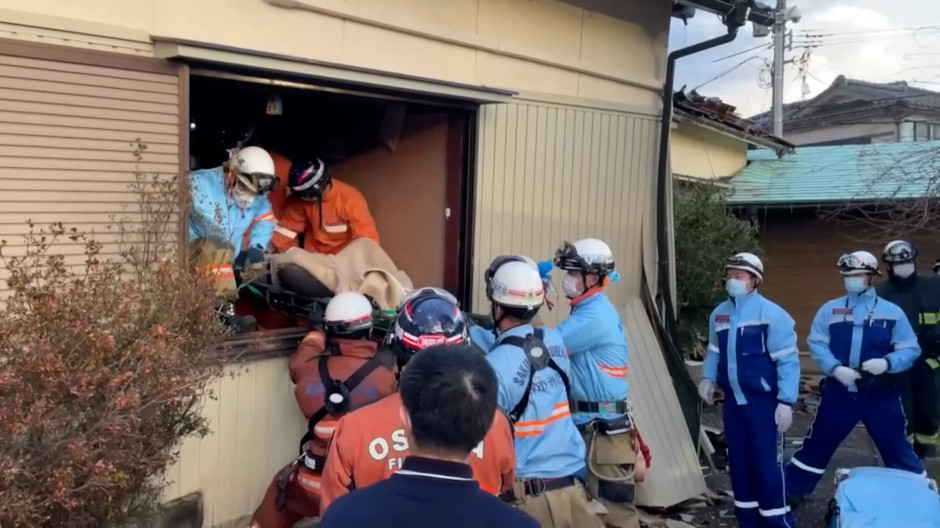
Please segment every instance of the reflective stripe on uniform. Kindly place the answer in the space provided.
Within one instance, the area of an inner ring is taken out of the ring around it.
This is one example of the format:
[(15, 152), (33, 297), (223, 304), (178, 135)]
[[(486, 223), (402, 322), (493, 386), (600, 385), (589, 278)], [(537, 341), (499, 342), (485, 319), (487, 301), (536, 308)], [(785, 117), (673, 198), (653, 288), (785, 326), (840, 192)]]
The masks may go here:
[(556, 405), (553, 410), (552, 414), (545, 420), (534, 420), (522, 422), (517, 422), (514, 427), (516, 437), (532, 437), (541, 435), (545, 427), (549, 424), (570, 416), (570, 409), (568, 401)]
[(776, 360), (791, 355), (799, 353), (797, 347), (790, 347), (784, 349), (769, 353), (771, 359)]
[(801, 462), (795, 457), (791, 457), (790, 462), (795, 466), (805, 471), (821, 475), (825, 473), (825, 469), (821, 469), (812, 467), (805, 464)]
[(940, 320), (940, 313), (932, 313), (926, 312), (918, 314), (919, 323), (922, 325), (936, 325)]
[(927, 435), (916, 433), (914, 433), (912, 438), (913, 442), (918, 444), (925, 445), (940, 445), (940, 435), (936, 434), (931, 435)]
[(230, 276), (234, 277), (234, 271), (232, 265), (211, 265), (203, 268), (203, 272), (209, 275), (213, 275), (219, 277), (225, 277)]
[(291, 239), (295, 239), (299, 234), (295, 232), (285, 228), (278, 224), (275, 228), (275, 232)]
[(271, 212), (267, 213), (255, 218), (252, 223), (254, 224), (260, 222), (267, 221), (276, 222), (276, 216)]
[(599, 362), (596, 362), (597, 365), (602, 372), (611, 377), (624, 379), (627, 377), (628, 367), (614, 367), (603, 364)]

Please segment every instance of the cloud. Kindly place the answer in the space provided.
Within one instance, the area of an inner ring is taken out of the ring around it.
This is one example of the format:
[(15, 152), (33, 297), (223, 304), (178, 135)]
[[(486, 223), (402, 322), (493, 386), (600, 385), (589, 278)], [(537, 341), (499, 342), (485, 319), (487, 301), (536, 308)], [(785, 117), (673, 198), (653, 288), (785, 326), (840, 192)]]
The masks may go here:
[[(900, 80), (917, 81), (925, 88), (940, 90), (940, 50), (940, 30), (940, 26), (917, 31), (897, 29), (922, 27), (932, 22), (940, 22), (940, 3), (933, 0), (790, 0), (789, 5), (797, 5), (804, 15), (800, 22), (789, 26), (793, 31), (793, 49), (786, 53), (786, 58), (797, 62), (785, 66), (784, 101), (789, 102), (812, 97), (824, 89), (839, 75), (876, 82), (887, 82)], [(764, 44), (770, 46), (771, 37), (754, 38), (750, 25), (743, 27), (735, 42), (680, 61), (677, 68), (677, 87), (687, 84), (691, 89), (737, 66), (732, 71), (700, 88), (700, 93), (717, 96), (736, 106), (743, 115), (751, 115), (769, 109), (771, 102), (769, 86), (772, 49), (760, 49), (718, 62), (714, 60)], [(670, 47), (676, 49), (719, 35), (724, 29), (717, 17), (699, 12), (685, 27), (678, 19), (671, 24)]]

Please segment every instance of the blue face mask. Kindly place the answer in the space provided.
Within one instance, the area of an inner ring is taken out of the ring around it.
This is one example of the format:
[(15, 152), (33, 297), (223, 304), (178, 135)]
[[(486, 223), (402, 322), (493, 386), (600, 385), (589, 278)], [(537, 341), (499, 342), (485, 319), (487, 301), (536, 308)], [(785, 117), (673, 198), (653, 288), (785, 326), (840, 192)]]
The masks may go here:
[(745, 281), (738, 279), (727, 279), (725, 283), (725, 288), (727, 292), (730, 297), (734, 298), (738, 297), (747, 293), (747, 284)]
[(867, 288), (866, 281), (866, 277), (856, 277), (850, 276), (844, 278), (844, 282), (845, 288), (847, 292), (853, 294), (857, 294), (863, 292)]

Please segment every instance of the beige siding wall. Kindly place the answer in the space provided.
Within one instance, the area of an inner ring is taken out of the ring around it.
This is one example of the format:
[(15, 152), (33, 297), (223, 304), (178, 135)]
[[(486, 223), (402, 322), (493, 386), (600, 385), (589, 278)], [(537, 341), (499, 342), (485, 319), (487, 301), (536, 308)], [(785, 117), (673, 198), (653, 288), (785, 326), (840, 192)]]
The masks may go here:
[(171, 500), (195, 492), (203, 492), (204, 526), (216, 526), (251, 515), (260, 502), (268, 485), (277, 471), (289, 462), (297, 454), (297, 446), (305, 428), (305, 421), (297, 406), (288, 372), (288, 362), (286, 358), (255, 362), (243, 367), (233, 366), (227, 368), (225, 374), (210, 387), (215, 397), (204, 402), (202, 412), (209, 422), (211, 433), (202, 439), (192, 438), (182, 444), (178, 463), (167, 470), (165, 498)]
[[(179, 169), (178, 76), (37, 59), (0, 55), (0, 237), (9, 243), (3, 250), (6, 257), (22, 255), (26, 249), (24, 235), (28, 233), (27, 220), (32, 220), (39, 229), (55, 222), (63, 222), (82, 231), (95, 231), (97, 240), (105, 244), (102, 252), (105, 257), (115, 257), (119, 250), (117, 234), (106, 229), (115, 219), (128, 218), (130, 222), (139, 222), (140, 216), (134, 218), (139, 196), (129, 186), (135, 179), (135, 169), (150, 174), (176, 175)], [(63, 239), (55, 252), (66, 256), (66, 265), (79, 266), (84, 262), (83, 245)], [(132, 144), (137, 138), (148, 145), (140, 164), (136, 165)], [(5, 295), (8, 270), (0, 266), (0, 296)], [(170, 236), (175, 239), (176, 223)]]
[(450, 81), (627, 103), (656, 108), (664, 69), (669, 23), (669, 1), (623, 0), (615, 18), (551, 0), (359, 0), (103, 0), (92, 3), (69, 0), (0, 0), (0, 35), (131, 53), (151, 53), (150, 36), (197, 41)]
[(673, 174), (710, 180), (712, 179), (731, 177), (746, 166), (748, 145), (744, 141), (733, 138), (695, 123), (685, 122), (679, 124), (672, 129), (670, 150)]
[[(521, 102), (507, 105), (486, 105), (480, 112), (477, 170), (473, 306), (477, 311), (487, 306), (481, 273), (495, 256), (518, 252), (539, 260), (550, 258), (560, 243), (586, 237), (603, 238), (613, 249), (622, 280), (609, 288), (610, 299), (619, 307), (629, 342), (631, 395), (645, 439), (662, 456), (652, 467), (646, 484), (641, 487), (639, 500), (645, 504), (672, 505), (705, 491), (700, 469), (663, 357), (640, 299), (644, 260), (655, 254), (654, 238), (643, 234), (652, 230), (657, 119), (649, 116)], [(563, 304), (540, 314), (545, 324), (555, 324), (569, 312)]]
[(856, 138), (861, 137), (872, 137), (874, 142), (896, 142), (898, 127), (895, 123), (876, 123), (874, 124), (860, 124), (824, 126), (810, 130), (798, 131), (784, 131), (785, 139), (797, 145), (804, 145), (822, 142)]

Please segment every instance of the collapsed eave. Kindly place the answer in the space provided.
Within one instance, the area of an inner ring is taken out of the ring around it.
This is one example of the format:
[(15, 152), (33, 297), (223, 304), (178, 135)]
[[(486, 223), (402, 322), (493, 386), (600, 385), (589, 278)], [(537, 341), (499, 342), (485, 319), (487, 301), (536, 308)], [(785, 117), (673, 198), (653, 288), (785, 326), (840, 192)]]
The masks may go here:
[(729, 137), (760, 147), (772, 150), (780, 156), (794, 152), (796, 148), (795, 145), (779, 137), (763, 133), (756, 134), (721, 122), (696, 115), (679, 108), (674, 108), (673, 121), (680, 123), (688, 123), (703, 127)]

